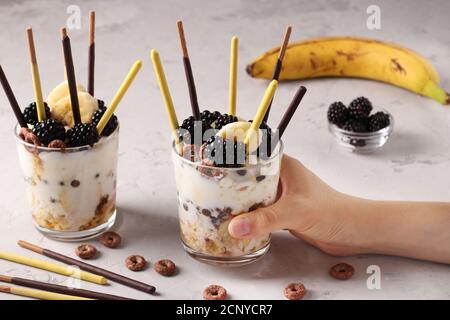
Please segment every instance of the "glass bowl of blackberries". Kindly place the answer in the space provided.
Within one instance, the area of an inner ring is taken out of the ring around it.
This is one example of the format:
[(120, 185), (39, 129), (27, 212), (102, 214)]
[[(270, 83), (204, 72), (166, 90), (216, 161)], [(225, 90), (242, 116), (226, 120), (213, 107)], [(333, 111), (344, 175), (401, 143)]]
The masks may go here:
[(383, 146), (388, 140), (393, 130), (394, 124), (394, 120), (390, 113), (383, 109), (374, 107), (370, 101), (364, 97), (358, 97), (347, 106), (341, 102), (334, 102), (329, 106), (327, 114), (328, 124), (328, 128), (330, 132), (335, 138), (339, 145), (353, 152), (362, 153), (369, 153)]

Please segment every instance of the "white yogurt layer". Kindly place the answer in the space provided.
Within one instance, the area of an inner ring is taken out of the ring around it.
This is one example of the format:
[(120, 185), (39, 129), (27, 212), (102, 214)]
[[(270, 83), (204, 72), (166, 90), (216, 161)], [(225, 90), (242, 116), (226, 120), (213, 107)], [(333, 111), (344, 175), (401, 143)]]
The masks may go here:
[(179, 200), (179, 214), (182, 236), (185, 243), (196, 251), (215, 256), (240, 256), (254, 252), (265, 246), (269, 240), (269, 236), (248, 240), (239, 240), (231, 238), (228, 232), (228, 224), (233, 216), (252, 210), (259, 206), (266, 206), (274, 202), (276, 198), (279, 179), (279, 172), (280, 156), (276, 157), (268, 163), (237, 169), (211, 168), (218, 176), (212, 177), (206, 174), (194, 164), (183, 159), (174, 153), (174, 159), (175, 174)]
[(79, 231), (93, 228), (106, 222), (115, 210), (116, 186), (118, 151), (118, 129), (111, 136), (102, 139), (92, 147), (72, 148), (61, 151), (53, 149), (30, 147), (18, 142), (18, 154), (26, 183), (26, 187), (33, 217), (36, 223), (41, 227), (62, 231)]

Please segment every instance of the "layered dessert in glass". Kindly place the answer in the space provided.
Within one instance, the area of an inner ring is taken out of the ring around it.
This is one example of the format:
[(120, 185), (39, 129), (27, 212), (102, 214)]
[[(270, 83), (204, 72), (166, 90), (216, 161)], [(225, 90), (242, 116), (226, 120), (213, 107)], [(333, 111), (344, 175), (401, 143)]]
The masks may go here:
[(229, 94), (228, 112), (200, 110), (182, 20), (177, 23), (192, 112), (189, 117), (179, 124), (159, 54), (154, 48), (151, 53), (151, 58), (166, 109), (173, 135), (172, 158), (177, 189), (177, 198), (181, 237), (185, 249), (193, 258), (206, 263), (221, 265), (241, 265), (254, 262), (268, 251), (270, 242), (270, 235), (246, 239), (234, 239), (227, 229), (233, 217), (270, 205), (276, 200), (280, 174), (280, 166), (283, 148), (281, 137), (307, 89), (301, 86), (276, 130), (272, 131), (267, 122), (270, 108), (278, 83), (278, 78), (281, 71), (281, 64), (290, 34), (291, 26), (287, 29), (274, 72), (274, 77), (268, 86), (253, 119), (248, 121), (236, 112), (238, 38), (234, 35), (231, 39)]
[(184, 148), (185, 153), (181, 155), (174, 149), (172, 154), (177, 190), (181, 237), (185, 248), (195, 258), (209, 262), (223, 264), (242, 264), (253, 261), (266, 253), (269, 247), (270, 235), (248, 240), (235, 239), (231, 237), (228, 231), (228, 226), (232, 218), (242, 213), (250, 212), (258, 208), (270, 205), (275, 201), (278, 187), (282, 148), (280, 144), (271, 157), (264, 159), (258, 158), (255, 163), (249, 163), (222, 165), (205, 159), (204, 148), (200, 147), (199, 152), (203, 151), (203, 155), (193, 157), (189, 150), (196, 147), (190, 146)]
[(18, 123), (14, 131), (20, 163), (24, 177), (33, 220), (38, 230), (47, 236), (59, 240), (80, 240), (96, 236), (113, 225), (116, 217), (116, 195), (119, 130), (119, 122), (114, 112), (142, 66), (142, 61), (136, 61), (108, 106), (102, 101), (94, 97), (94, 63), (93, 20), (94, 12), (91, 12), (88, 90), (76, 82), (70, 41), (66, 28), (61, 28), (61, 36), (64, 56), (65, 78), (67, 79), (53, 89), (44, 103), (34, 43), (32, 29), (27, 29), (33, 85), (36, 100), (22, 111), (4, 73), (0, 65), (0, 81), (12, 108)]
[[(89, 132), (88, 127), (74, 133), (67, 81), (54, 89), (47, 99), (49, 103), (47, 107), (48, 118), (41, 125), (37, 120), (34, 102), (23, 111), (28, 125), (28, 129), (17, 126), (15, 132), (20, 163), (24, 177), (33, 220), (39, 230), (50, 237), (65, 240), (77, 240), (96, 235), (107, 229), (114, 223), (116, 210), (116, 188), (119, 134), (118, 120), (114, 115), (110, 120), (100, 136), (94, 132), (83, 138), (83, 132)], [(92, 97), (79, 86), (78, 94), (81, 117), (85, 126), (95, 127), (106, 110), (103, 102)]]
[(250, 121), (226, 113), (203, 111), (198, 120), (193, 116), (187, 117), (177, 130), (172, 153), (177, 190), (181, 237), (185, 250), (195, 259), (212, 264), (225, 265), (241, 265), (253, 262), (264, 255), (269, 249), (270, 235), (248, 239), (235, 239), (229, 234), (228, 226), (233, 217), (272, 204), (276, 199), (279, 181), (282, 144), (278, 138), (278, 133), (273, 131), (266, 123), (261, 123), (278, 83), (273, 81), (268, 87), (254, 119)]

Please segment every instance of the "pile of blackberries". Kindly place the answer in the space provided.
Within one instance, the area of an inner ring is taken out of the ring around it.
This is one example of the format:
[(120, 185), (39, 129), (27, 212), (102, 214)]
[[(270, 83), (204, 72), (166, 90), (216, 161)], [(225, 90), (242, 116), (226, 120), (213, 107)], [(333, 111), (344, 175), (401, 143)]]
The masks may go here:
[(353, 100), (347, 108), (342, 102), (335, 102), (330, 105), (327, 113), (328, 121), (336, 125), (343, 130), (360, 133), (375, 132), (390, 126), (390, 116), (382, 111), (371, 114), (373, 108), (371, 103), (366, 97), (360, 97)]

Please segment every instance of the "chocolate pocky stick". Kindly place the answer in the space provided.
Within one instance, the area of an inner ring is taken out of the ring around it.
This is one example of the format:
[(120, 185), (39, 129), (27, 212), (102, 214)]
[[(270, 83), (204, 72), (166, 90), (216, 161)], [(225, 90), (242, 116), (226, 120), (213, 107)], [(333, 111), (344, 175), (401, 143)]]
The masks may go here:
[(10, 104), (12, 109), (19, 124), (22, 128), (28, 128), (27, 123), (24, 117), (16, 98), (12, 90), (5, 74), (3, 70), (2, 66), (0, 66), (0, 81), (3, 88)]
[(92, 96), (94, 96), (95, 70), (95, 11), (90, 11), (89, 16), (89, 34), (88, 67), (88, 93)]
[(67, 29), (62, 27), (61, 33), (63, 48), (65, 65), (70, 95), (71, 102), (74, 121), (75, 125), (81, 123), (81, 118), (78, 97), (77, 87), (74, 67), (71, 46), (70, 39), (67, 33)]
[(197, 95), (193, 74), (190, 60), (187, 48), (186, 42), (183, 25), (183, 21), (178, 21), (177, 24), (180, 40), (180, 44), (182, 49), (183, 55), (183, 61), (189, 93), (191, 102), (192, 114), (197, 121), (200, 120), (200, 112)]
[[(281, 45), (279, 53), (274, 70), (272, 78), (274, 80), (279, 80), (280, 74), (282, 70), (282, 64), (289, 41), (292, 30), (292, 26), (288, 26), (285, 33), (282, 45)], [(267, 123), (270, 112), (273, 99), (272, 100), (264, 117), (263, 122)]]

